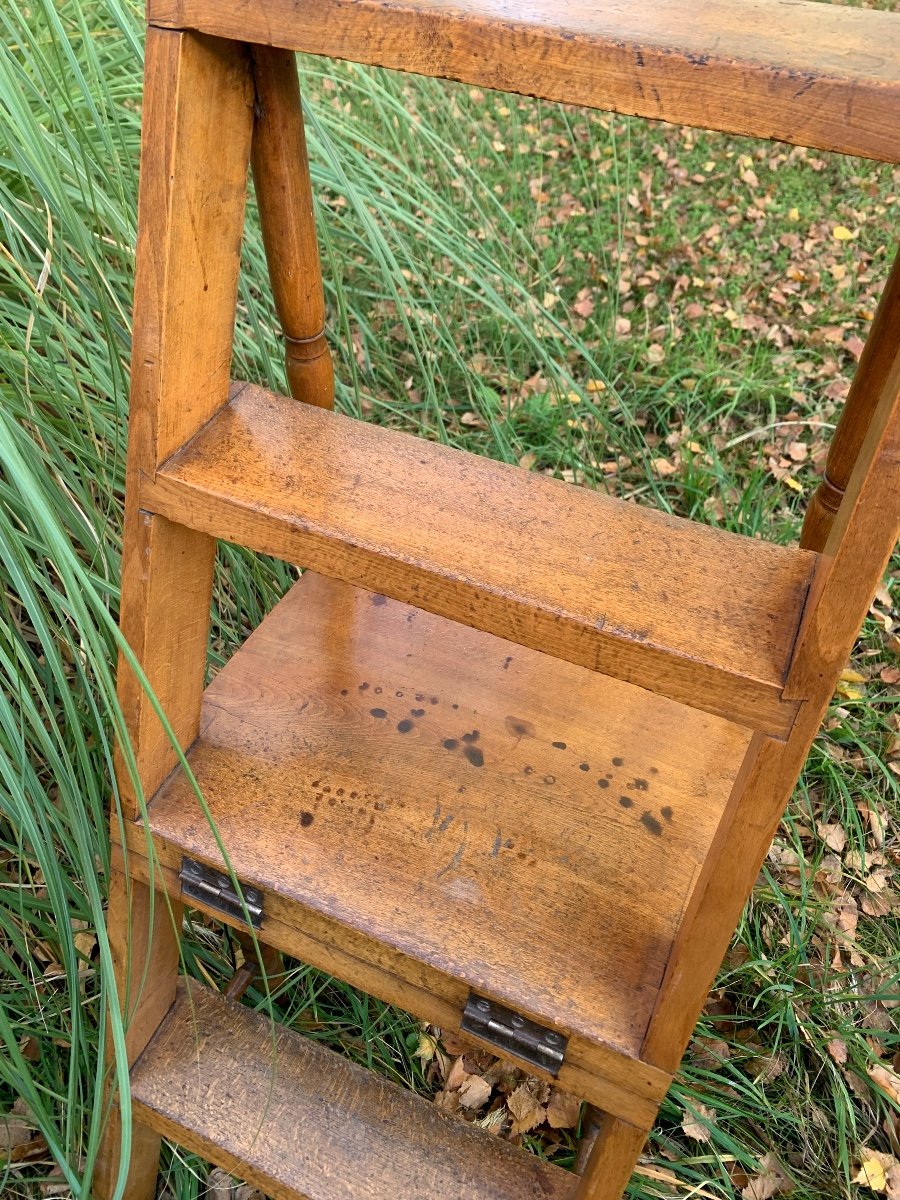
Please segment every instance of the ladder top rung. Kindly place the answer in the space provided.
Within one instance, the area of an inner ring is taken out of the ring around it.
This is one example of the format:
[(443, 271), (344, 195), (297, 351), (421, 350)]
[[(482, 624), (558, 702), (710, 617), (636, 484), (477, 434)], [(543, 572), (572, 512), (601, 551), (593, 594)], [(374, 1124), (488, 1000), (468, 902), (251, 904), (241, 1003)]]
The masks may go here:
[(148, 19), (161, 26), (196, 29), (230, 38), (284, 46), (303, 51), (586, 106), (892, 161), (900, 161), (900, 15), (803, 0), (606, 0), (330, 0), (297, 5), (296, 0), (148, 0)]

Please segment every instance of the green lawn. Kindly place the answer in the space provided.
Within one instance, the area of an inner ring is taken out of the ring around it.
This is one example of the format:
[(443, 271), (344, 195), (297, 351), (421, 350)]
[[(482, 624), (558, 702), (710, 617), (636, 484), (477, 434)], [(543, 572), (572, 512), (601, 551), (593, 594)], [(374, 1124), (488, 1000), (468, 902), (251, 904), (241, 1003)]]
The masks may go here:
[[(302, 64), (340, 408), (344, 411), (701, 520), (780, 541), (795, 538), (896, 244), (900, 169), (309, 60)], [(112, 739), (118, 722), (113, 686), (140, 98), (140, 12), (125, 0), (38, 0), (0, 7), (0, 717), (0, 1105), (15, 1149), (0, 1178), (2, 1196), (80, 1194), (93, 1163), (102, 1114), (98, 1075), (100, 1017), (111, 985), (102, 914)], [(855, 1179), (863, 1163), (889, 1200), (900, 1197), (900, 1079), (894, 1068), (900, 939), (895, 873), (900, 856), (900, 620), (888, 578), (878, 598), (632, 1186), (632, 1195), (764, 1199), (792, 1188), (797, 1200), (875, 1194)], [(296, 963), (278, 996), (248, 995), (283, 1020), (453, 1107), (448, 1076), (461, 1050), (407, 1016)], [(293, 569), (223, 546), (216, 595), (211, 663), (219, 665), (290, 584)], [(234, 374), (284, 389), (255, 218), (250, 218)], [(219, 926), (192, 924), (185, 941), (186, 969), (218, 984), (231, 973), (235, 950)], [(527, 1084), (467, 1059), (463, 1065), (495, 1086), (473, 1118), (509, 1128), (506, 1094)], [(204, 1192), (204, 1165), (173, 1150), (164, 1186), (177, 1198)], [(541, 1125), (517, 1135), (539, 1152), (570, 1163), (574, 1131)]]

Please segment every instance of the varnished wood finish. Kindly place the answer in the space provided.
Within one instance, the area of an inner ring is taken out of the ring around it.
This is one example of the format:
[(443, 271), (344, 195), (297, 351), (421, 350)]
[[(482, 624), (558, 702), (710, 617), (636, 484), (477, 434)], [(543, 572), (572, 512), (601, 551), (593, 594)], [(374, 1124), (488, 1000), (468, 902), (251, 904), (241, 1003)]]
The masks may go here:
[[(333, 385), (296, 70), (288, 47), (556, 99), (898, 161), (900, 149), (900, 16), (793, 0), (524, 3), (507, 0), (150, 0), (123, 586), (123, 628), (189, 757), (237, 876), (264, 891), (263, 960), (277, 971), (280, 949), (454, 1032), (471, 988), (570, 1036), (558, 1083), (600, 1110), (581, 1181), (564, 1176), (194, 984), (175, 991), (182, 855), (222, 866), (221, 851), (136, 678), (122, 665), (119, 688), (144, 794), (154, 793), (145, 828), (129, 774), (118, 764), (125, 822), (113, 822), (117, 846), (109, 918), (138, 1118), (125, 1197), (151, 1200), (160, 1132), (240, 1174), (277, 1199), (619, 1197), (680, 1057), (898, 534), (900, 479), (900, 264), (890, 276), (798, 551), (721, 533), (330, 413)], [(295, 403), (247, 385), (227, 386), (254, 101), (253, 161), (267, 253)], [(307, 574), (218, 675), (201, 701), (215, 537), (317, 568)], [(99, 1159), (95, 1194), (109, 1200), (119, 1165), (116, 1110)], [(230, 985), (240, 992), (256, 969), (253, 962)]]
[[(596, 1041), (633, 1056), (640, 1045), (677, 926), (749, 741), (749, 734), (730, 723), (413, 609), (308, 573), (216, 678), (207, 691), (202, 734), (188, 756), (237, 875), (267, 892), (263, 938), (285, 948), (274, 924), (295, 925), (322, 944), (302, 955), (327, 968), (322, 949), (334, 943), (452, 1001), (458, 1021), (470, 986), (584, 1039), (586, 1066)], [(161, 862), (176, 872), (182, 855), (219, 863), (215, 841), (186, 781), (176, 773), (151, 803), (150, 821)], [(145, 834), (136, 826), (129, 845), (138, 854)], [(421, 1000), (408, 995), (406, 1005), (418, 1012)]]
[[(124, 873), (121, 853), (114, 851), (114, 868), (110, 878), (107, 920), (118, 996), (124, 1018), (127, 1062), (132, 1066), (174, 1002), (179, 957), (178, 934), (181, 923), (182, 905), (177, 897), (171, 900), (162, 893), (156, 893), (147, 883)], [(155, 1130), (137, 1120), (132, 1125), (131, 1153), (129, 1163), (127, 1200), (154, 1200), (161, 1138)], [(121, 1099), (112, 1092), (112, 1105), (93, 1180), (93, 1194), (101, 1200), (113, 1196), (119, 1172), (122, 1133), (121, 1122)], [(111, 1086), (113, 1055), (112, 1046), (108, 1053), (108, 1086)]]
[[(121, 628), (182, 747), (197, 735), (204, 678), (215, 544), (211, 538), (140, 510), (137, 481), (188, 439), (227, 398), (253, 104), (248, 52), (237, 44), (152, 28), (147, 34), (132, 362), (132, 377), (121, 603)], [(174, 997), (178, 936), (181, 907), (176, 901), (173, 915), (162, 894), (154, 896), (144, 883), (132, 879), (130, 891), (117, 875), (112, 882), (108, 920), (120, 998), (126, 1009), (129, 1061), (140, 1052)], [(124, 754), (117, 758), (117, 779), (123, 815), (131, 818), (140, 810), (140, 793), (149, 798), (176, 762), (176, 754), (139, 677), (121, 655), (117, 689), (134, 757), (137, 781)], [(159, 1137), (136, 1124), (125, 1195), (132, 1200), (155, 1196)], [(100, 1150), (94, 1188), (98, 1200), (108, 1200), (116, 1186), (122, 1126), (115, 1107)]]
[(133, 1073), (134, 1104), (159, 1131), (251, 1183), (276, 1200), (514, 1200), (563, 1200), (571, 1191), (571, 1175), (482, 1130), (446, 1114), (432, 1104), (302, 1036), (272, 1025), (265, 1017), (230, 1002), (195, 983), (182, 980), (177, 1003)]
[(894, 14), (792, 0), (716, 0), (699, 6), (691, 0), (603, 0), (531, 0), (320, 0), (307, 4), (284, 0), (148, 0), (149, 19), (161, 25), (196, 28), (219, 34), (571, 103), (893, 161), (900, 159), (900, 22)]
[(254, 46), (252, 54), (257, 107), (252, 149), (252, 164), (271, 285), (285, 341), (286, 368), (289, 390), (294, 398), (323, 408), (333, 407), (334, 387), (333, 365), (325, 334), (325, 307), (302, 110), (294, 53), (266, 46)]
[(142, 504), (180, 522), (362, 586), (704, 709), (783, 735), (793, 722), (797, 706), (783, 703), (780, 692), (816, 556), (723, 532), (414, 437), (294, 403), (256, 387), (243, 385), (227, 408), (142, 488)]
[(647, 1131), (627, 1124), (604, 1112), (600, 1118), (588, 1165), (572, 1195), (572, 1200), (618, 1200), (632, 1174), (635, 1163), (647, 1139)]
[(810, 504), (803, 527), (801, 546), (816, 551), (823, 551), (864, 441), (873, 415), (900, 345), (900, 254), (898, 254), (885, 287), (848, 396), (829, 450), (824, 477)]

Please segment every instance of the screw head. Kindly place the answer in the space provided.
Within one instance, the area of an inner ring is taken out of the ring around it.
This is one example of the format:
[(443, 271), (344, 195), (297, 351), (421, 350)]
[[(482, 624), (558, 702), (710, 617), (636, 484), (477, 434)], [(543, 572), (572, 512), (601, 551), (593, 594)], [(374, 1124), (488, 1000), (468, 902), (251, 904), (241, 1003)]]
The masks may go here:
[(559, 1044), (561, 1040), (560, 1035), (552, 1031), (548, 1031), (544, 1037), (545, 1043), (552, 1046), (555, 1046)]
[(486, 1013), (490, 1011), (490, 1002), (485, 999), (479, 999), (476, 1004), (476, 1007), (482, 1012)]
[(512, 1017), (511, 1022), (512, 1025), (517, 1028), (522, 1028), (525, 1023), (524, 1018), (520, 1015), (517, 1014)]

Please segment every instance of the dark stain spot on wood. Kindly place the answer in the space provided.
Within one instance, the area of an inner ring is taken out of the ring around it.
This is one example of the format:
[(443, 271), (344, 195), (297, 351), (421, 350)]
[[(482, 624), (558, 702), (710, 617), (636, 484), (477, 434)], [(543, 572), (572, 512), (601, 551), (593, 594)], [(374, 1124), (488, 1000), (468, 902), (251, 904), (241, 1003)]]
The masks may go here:
[(402, 690), (397, 690), (395, 693), (395, 697), (398, 698), (403, 698), (404, 694)]
[(415, 726), (413, 720), (406, 718), (399, 721), (396, 727), (398, 732), (407, 733), (414, 729)]
[(623, 758), (617, 756), (612, 758), (612, 764), (617, 767), (620, 767), (624, 765), (624, 761)]
[(468, 733), (462, 734), (462, 741), (468, 744), (473, 744), (478, 741), (480, 734), (479, 730), (476, 729)]
[(336, 795), (339, 796), (343, 796), (345, 792), (345, 789), (339, 786), (336, 790)]
[(450, 751), (454, 750), (458, 748), (459, 743), (457, 739), (449, 738), (443, 741), (443, 747)]
[(647, 791), (649, 786), (647, 781), (641, 778), (636, 778), (628, 785), (629, 789), (640, 791)]
[(567, 744), (562, 741), (554, 741), (552, 744), (553, 748), (561, 750), (565, 750), (567, 748)]
[(325, 794), (329, 794), (332, 790), (330, 785), (324, 785), (322, 789), (322, 790)]
[(457, 789), (458, 794), (463, 794), (466, 790), (466, 789), (465, 785), (460, 785)]
[(458, 710), (459, 706), (458, 703), (454, 703), (450, 706), (455, 710)]
[(527, 853), (523, 851), (519, 851), (517, 854), (517, 858), (522, 861), (526, 861), (528, 857)]
[(364, 682), (359, 685), (358, 690), (363, 691), (367, 690), (370, 686), (368, 682)]
[(556, 777), (550, 774), (544, 776), (544, 780), (545, 784), (549, 785), (553, 785), (556, 781)]
[(662, 826), (656, 818), (649, 811), (645, 811), (640, 818), (642, 825), (652, 834), (658, 837), (662, 835), (663, 830)]
[(535, 735), (535, 728), (533, 724), (527, 720), (508, 715), (505, 719), (505, 726), (508, 732), (513, 736), (517, 738)]
[(420, 693), (415, 693), (415, 700), (420, 703), (425, 699), (424, 694)]
[(671, 821), (673, 816), (673, 811), (670, 806), (666, 806), (661, 809), (661, 814), (666, 821)]
[(504, 670), (508, 669), (509, 665), (512, 661), (512, 656), (507, 656), (504, 660), (502, 666)]
[(312, 813), (307, 810), (305, 810), (300, 813), (300, 823), (302, 827), (307, 828), (313, 823), (314, 817)]
[(329, 807), (334, 807), (337, 802), (336, 798), (333, 796), (329, 798), (328, 803)]
[(496, 858), (499, 854), (502, 844), (501, 830), (497, 829), (495, 839), (490, 854), (491, 858)]
[(340, 694), (342, 696), (346, 696), (348, 693), (348, 689), (344, 688), (345, 689), (341, 689)]
[(651, 767), (650, 770), (650, 774), (655, 775), (657, 775), (659, 772), (657, 767)]
[(504, 847), (510, 850), (514, 848), (514, 843), (511, 839), (507, 838), (504, 842)]
[(380, 811), (384, 811), (386, 807), (384, 801), (375, 801), (373, 806), (375, 810)]
[(376, 686), (374, 689), (375, 694), (381, 694), (383, 689), (379, 686)]
[(607, 789), (609, 786), (609, 780), (605, 778), (599, 778), (597, 781), (597, 786), (602, 789)]
[(475, 767), (483, 767), (484, 763), (484, 755), (480, 748), (473, 745), (466, 745), (463, 752), (467, 760)]
[(523, 773), (528, 776), (533, 775), (534, 770), (533, 766), (527, 764), (523, 769)]
[(378, 594), (374, 594), (371, 598), (373, 606), (381, 607), (387, 603), (387, 599), (384, 595)]
[(352, 791), (351, 790), (349, 799), (354, 800), (358, 798), (358, 794), (356, 791)]
[(370, 709), (370, 714), (374, 717), (382, 719), (387, 717), (387, 713), (385, 709), (378, 707), (374, 707)]
[(420, 718), (425, 715), (425, 710), (421, 708), (414, 708), (409, 711), (412, 717)]
[(590, 770), (590, 766), (588, 762), (583, 762), (579, 764), (579, 769), (583, 772), (587, 772)]
[(620, 795), (619, 800), (619, 804), (624, 808), (631, 808), (635, 802), (629, 797), (624, 795)]
[(438, 697), (432, 695), (429, 699), (430, 705), (438, 705), (439, 701)]

